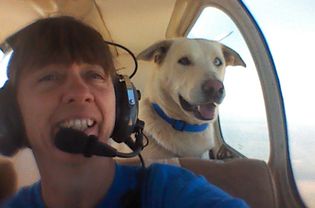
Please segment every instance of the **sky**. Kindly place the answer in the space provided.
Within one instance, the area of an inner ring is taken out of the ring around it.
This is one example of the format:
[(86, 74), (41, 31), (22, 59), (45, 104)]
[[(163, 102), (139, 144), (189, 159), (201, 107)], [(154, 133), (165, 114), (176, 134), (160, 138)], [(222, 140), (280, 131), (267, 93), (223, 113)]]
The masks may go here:
[[(313, 79), (315, 76), (315, 72), (311, 63), (313, 58), (315, 43), (314, 39), (315, 35), (315, 1), (309, 0), (266, 0), (262, 1), (256, 0), (246, 0), (245, 3), (250, 8), (262, 30), (265, 35), (274, 59), (279, 77), (283, 94), (286, 102), (286, 106), (288, 115), (301, 122), (309, 123), (313, 121), (313, 117), (308, 115), (315, 115), (315, 99), (312, 91), (315, 87)], [(303, 108), (300, 107), (303, 102)]]

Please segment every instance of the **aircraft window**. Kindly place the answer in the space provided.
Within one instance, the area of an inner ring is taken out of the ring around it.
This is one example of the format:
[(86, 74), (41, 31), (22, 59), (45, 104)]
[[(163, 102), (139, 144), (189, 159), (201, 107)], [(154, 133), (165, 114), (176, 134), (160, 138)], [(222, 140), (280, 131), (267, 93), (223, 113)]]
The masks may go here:
[(11, 53), (7, 55), (5, 55), (0, 49), (0, 87), (2, 87), (4, 83), (7, 79), (6, 70), (7, 72), (7, 66), (9, 59), (11, 55)]
[[(315, 162), (314, 158), (315, 140), (315, 124), (314, 120), (315, 112), (315, 99), (314, 94), (315, 84), (314, 80), (315, 74), (313, 63), (315, 43), (314, 39), (315, 35), (315, 26), (314, 22), (315, 16), (314, 10), (315, 6), (315, 2), (310, 0), (290, 1), (284, 0), (272, 1), (274, 0), (262, 1), (256, 1), (244, 0), (262, 29), (268, 42), (277, 70), (281, 86), (284, 102), (288, 127), (289, 150), (292, 167), (297, 186), (301, 195), (308, 207), (315, 207)], [(268, 10), (268, 15), (265, 14)]]
[(217, 40), (238, 52), (247, 65), (247, 68), (239, 67), (228, 67), (226, 71), (224, 83), (226, 91), (225, 99), (219, 108), (219, 118), (222, 137), (227, 144), (245, 156), (251, 158), (259, 159), (267, 161), (269, 158), (269, 139), (267, 121), (264, 101), (260, 82), (253, 59), (243, 38), (237, 27), (227, 14), (216, 8), (212, 7), (208, 7), (204, 9), (194, 25), (188, 35), (189, 38), (201, 38)]

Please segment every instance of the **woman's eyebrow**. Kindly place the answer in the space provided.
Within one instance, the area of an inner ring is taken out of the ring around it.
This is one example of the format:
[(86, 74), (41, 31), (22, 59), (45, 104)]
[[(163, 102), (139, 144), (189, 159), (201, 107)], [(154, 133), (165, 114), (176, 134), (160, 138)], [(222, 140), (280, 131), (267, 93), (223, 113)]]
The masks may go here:
[(107, 75), (108, 74), (109, 74), (102, 66), (98, 65), (87, 65), (83, 66), (83, 69), (86, 71), (91, 71), (91, 70), (99, 72)]
[(64, 70), (68, 68), (68, 66), (61, 64), (49, 64), (51, 65), (47, 65), (42, 67), (38, 67), (30, 70), (31, 71), (37, 72), (38, 70), (39, 72), (42, 71), (58, 70)]
[(91, 65), (87, 64), (82, 67), (85, 69), (90, 69), (104, 71), (105, 73), (105, 71), (102, 66), (98, 65)]
[(28, 70), (27, 70), (23, 73), (26, 73), (31, 76), (38, 77), (36, 76), (40, 76), (46, 73), (53, 72), (61, 72), (67, 69), (67, 67), (63, 65), (49, 65), (47, 66), (35, 68)]

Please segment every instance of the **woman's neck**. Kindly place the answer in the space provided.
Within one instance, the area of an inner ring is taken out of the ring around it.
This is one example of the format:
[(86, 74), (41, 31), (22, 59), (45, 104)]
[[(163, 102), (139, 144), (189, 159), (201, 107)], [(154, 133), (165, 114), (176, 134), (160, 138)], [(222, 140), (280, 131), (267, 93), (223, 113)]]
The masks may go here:
[(47, 207), (73, 207), (77, 208), (84, 207), (95, 207), (106, 194), (114, 178), (115, 172), (115, 165), (114, 160), (110, 158), (96, 157), (95, 156), (87, 159), (88, 161), (82, 164), (75, 164), (71, 166), (68, 164), (50, 164), (49, 166), (43, 167), (39, 166), (41, 177), (41, 190), (42, 197)]

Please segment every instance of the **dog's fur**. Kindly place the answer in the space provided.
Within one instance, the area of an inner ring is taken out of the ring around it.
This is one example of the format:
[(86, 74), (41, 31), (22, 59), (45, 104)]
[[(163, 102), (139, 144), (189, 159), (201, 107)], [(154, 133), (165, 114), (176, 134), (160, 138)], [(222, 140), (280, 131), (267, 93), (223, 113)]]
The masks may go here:
[[(139, 118), (145, 121), (145, 125), (144, 132), (149, 139), (149, 144), (143, 151), (142, 155), (146, 158), (150, 158), (189, 157), (202, 157), (215, 145), (212, 134), (213, 132), (211, 123), (217, 118), (217, 106), (221, 103), (225, 93), (224, 89), (219, 96), (212, 94), (217, 91), (214, 89), (208, 89), (218, 86), (212, 82), (223, 83), (226, 66), (246, 66), (242, 59), (235, 51), (220, 43), (214, 41), (199, 39), (176, 38), (158, 42), (149, 47), (139, 54), (137, 59), (147, 61), (154, 61), (156, 66), (152, 73), (152, 76), (147, 86), (145, 95), (140, 104)], [(168, 116), (178, 120), (182, 120), (190, 124), (201, 124), (207, 122), (210, 124), (207, 129), (201, 132), (188, 132), (175, 130), (172, 126), (161, 118), (152, 107), (152, 103), (157, 103), (160, 107)], [(199, 114), (188, 108), (184, 109), (179, 97), (180, 95), (188, 102), (193, 105), (208, 103), (215, 103), (215, 107), (203, 114)], [(223, 64), (219, 67), (214, 64), (219, 58)], [(205, 94), (205, 85), (208, 90)]]

